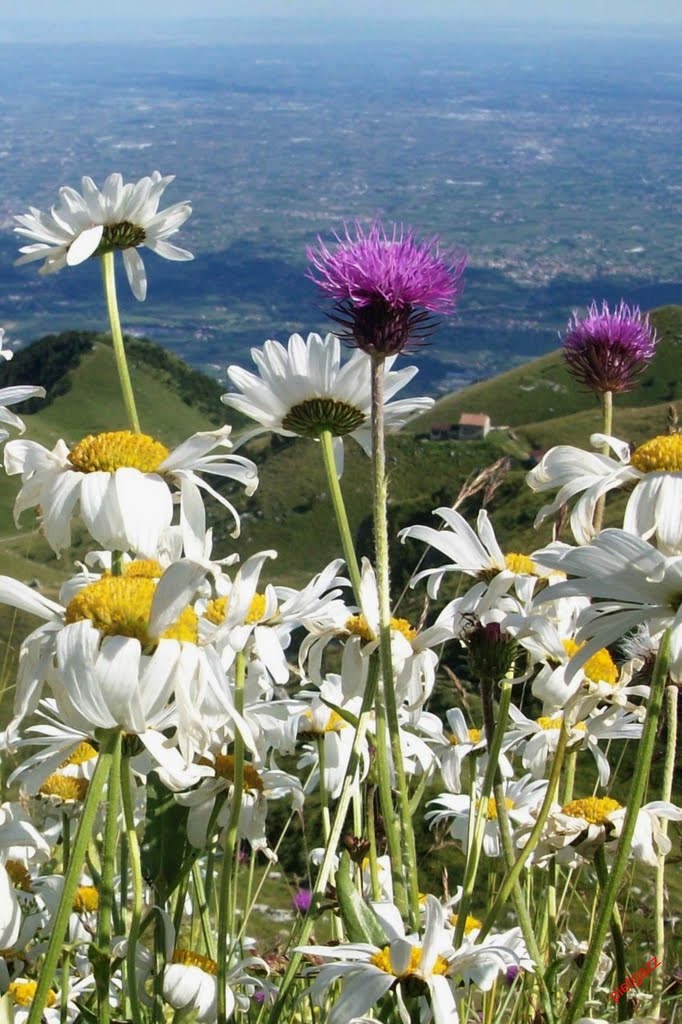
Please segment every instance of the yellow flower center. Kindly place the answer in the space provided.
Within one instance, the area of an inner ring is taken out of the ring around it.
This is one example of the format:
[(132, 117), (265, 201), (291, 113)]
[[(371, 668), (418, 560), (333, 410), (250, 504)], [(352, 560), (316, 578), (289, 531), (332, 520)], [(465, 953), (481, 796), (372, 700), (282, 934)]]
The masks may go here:
[[(227, 755), (217, 754), (213, 762), (204, 758), (201, 759), (200, 763), (212, 765), (215, 771), (216, 776), (220, 777), (231, 783), (234, 782), (235, 759), (233, 755)], [(248, 764), (243, 764), (243, 782), (245, 789), (255, 792), (260, 793), (264, 792), (264, 784), (262, 779), (257, 770), (252, 766)]]
[[(618, 679), (618, 670), (610, 654), (606, 648), (602, 648), (589, 658), (582, 667), (583, 674), (592, 682), (597, 683), (604, 682), (614, 687)], [(573, 657), (585, 645), (576, 643), (572, 640), (563, 640), (563, 646), (569, 658)]]
[[(224, 596), (209, 601), (203, 616), (209, 621), (215, 625), (220, 625), (224, 622), (227, 612), (229, 601), (228, 596)], [(265, 596), (257, 593), (254, 596), (250, 604), (249, 610), (245, 619), (245, 624), (252, 624), (262, 620), (265, 612), (266, 604)]]
[(73, 899), (72, 908), (74, 912), (79, 913), (94, 912), (99, 909), (99, 891), (93, 886), (79, 886)]
[[(361, 614), (352, 616), (346, 621), (345, 626), (346, 630), (352, 635), (358, 635), (366, 644), (377, 639), (376, 635), (369, 625), (364, 614)], [(394, 631), (401, 633), (411, 644), (417, 636), (417, 631), (406, 619), (392, 617), (390, 621), (390, 628)]]
[(166, 446), (147, 435), (125, 431), (115, 431), (94, 435), (88, 435), (75, 445), (68, 457), (74, 468), (82, 473), (101, 472), (113, 473), (119, 468), (134, 468), (143, 473), (155, 473), (171, 452)]
[(76, 748), (58, 767), (62, 769), (70, 765), (79, 765), (88, 762), (97, 756), (97, 751), (88, 741), (82, 741)]
[(26, 892), (31, 892), (33, 889), (30, 875), (27, 868), (23, 862), (13, 859), (8, 859), (5, 864), (5, 868), (15, 888), (19, 889)]
[[(558, 717), (551, 718), (551, 717), (542, 716), (535, 720), (542, 730), (548, 731), (561, 730), (562, 718)], [(572, 728), (575, 730), (584, 732), (587, 728), (585, 722), (577, 722)]]
[(338, 732), (349, 725), (336, 711), (331, 710), (328, 719), (321, 727), (316, 725), (312, 711), (308, 709), (304, 713), (302, 717), (310, 721), (311, 723), (310, 727), (304, 727), (301, 731), (305, 734), (323, 734), (329, 732)]
[(87, 793), (89, 784), (87, 779), (56, 774), (52, 774), (45, 779), (38, 791), (39, 795), (46, 797), (52, 796), (64, 801), (83, 801)]
[[(467, 935), (476, 930), (480, 930), (484, 924), (480, 920), (470, 915), (467, 915), (464, 930), (464, 934)], [(449, 922), (453, 928), (456, 928), (458, 921), (458, 915), (454, 913), (449, 916)]]
[[(37, 982), (32, 980), (23, 981), (18, 980), (10, 982), (8, 990), (10, 997), (15, 1004), (20, 1006), (29, 1007), (33, 1000), (37, 987)], [(55, 1005), (57, 998), (56, 994), (53, 990), (49, 990), (46, 1003), (47, 1007), (51, 1007)]]
[(630, 464), (643, 473), (662, 472), (677, 473), (682, 472), (682, 434), (677, 434), (658, 436), (646, 442), (637, 448), (630, 457)]
[(217, 966), (216, 962), (208, 957), (188, 949), (181, 949), (177, 948), (173, 950), (172, 958), (172, 962), (190, 966), (198, 967), (207, 974), (217, 975)]
[[(371, 957), (369, 962), (384, 972), (402, 980), (413, 976), (419, 978), (423, 977), (419, 972), (422, 956), (422, 947), (412, 946), (409, 965), (405, 972), (397, 974), (392, 966), (389, 946), (385, 946), (382, 950)], [(431, 970), (431, 974), (446, 975), (448, 968), (448, 963), (443, 957), (438, 956)]]
[(195, 612), (189, 606), (184, 609), (176, 621), (160, 638), (149, 636), (149, 621), (152, 603), (157, 584), (155, 580), (144, 577), (106, 576), (83, 588), (67, 605), (65, 621), (69, 624), (88, 618), (102, 633), (111, 636), (125, 636), (138, 639), (143, 647), (153, 646), (161, 639), (171, 639), (193, 643), (198, 643), (198, 620)]
[[(487, 797), (486, 816), (488, 820), (497, 820), (498, 816), (496, 803), (494, 797)], [(505, 805), (508, 810), (514, 808), (515, 804), (509, 797), (505, 797)]]
[[(475, 728), (468, 728), (468, 736), (469, 742), (476, 744), (480, 742), (482, 734), (481, 729)], [(455, 734), (452, 732), (449, 736), (449, 741), (451, 745), (456, 745), (460, 742)]]
[(505, 563), (505, 567), (507, 570), (517, 574), (538, 575), (538, 568), (531, 558), (523, 554), (511, 552), (505, 555), (504, 559)]
[(614, 811), (621, 809), (622, 805), (610, 797), (589, 797), (573, 800), (562, 808), (562, 813), (571, 816), (584, 819), (591, 824), (603, 824), (607, 820), (607, 816)]
[[(129, 577), (140, 577), (159, 580), (163, 573), (163, 569), (158, 561), (154, 559), (137, 559), (122, 565), (122, 575)], [(112, 576), (111, 571), (106, 569), (103, 576)]]

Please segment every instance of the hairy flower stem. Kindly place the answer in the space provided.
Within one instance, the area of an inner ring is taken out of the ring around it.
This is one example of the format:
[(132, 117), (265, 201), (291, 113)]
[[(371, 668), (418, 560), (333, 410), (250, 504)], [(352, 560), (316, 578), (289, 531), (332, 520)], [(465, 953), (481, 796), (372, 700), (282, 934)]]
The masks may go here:
[(371, 359), (371, 405), (374, 532), (379, 613), (379, 633), (383, 690), (395, 778), (397, 787), (403, 860), (408, 892), (408, 914), (411, 928), (416, 931), (420, 926), (419, 891), (415, 838), (410, 807), (409, 793), (402, 755), (392, 659), (391, 638), (390, 571), (387, 511), (387, 487), (384, 420), (384, 383), (385, 359), (383, 355), (373, 355)]
[(513, 866), (507, 873), (492, 907), (486, 917), (482, 928), (476, 940), (481, 942), (489, 932), (519, 879), (527, 860), (537, 845), (552, 805), (558, 786), (565, 754), (569, 739), (569, 734), (562, 722), (562, 724), (546, 792), (535, 824)]
[[(330, 835), (312, 892), (313, 900), (311, 911), (315, 904), (315, 898), (323, 895), (333, 871), (340, 838), (356, 784), (356, 777), (363, 745), (370, 719), (371, 710), (375, 705), (380, 668), (379, 658), (375, 654), (371, 656), (366, 687), (354, 737), (343, 787), (338, 800)], [(271, 1009), (267, 1019), (268, 1024), (280, 1024), (285, 1019), (284, 1012), (290, 987), (295, 979), (302, 959), (302, 953), (293, 953), (279, 988), (279, 994)], [(306, 945), (314, 927), (316, 918), (310, 910), (305, 916), (298, 939), (298, 945)], [(257, 1020), (260, 1021), (266, 1009), (265, 1004)]]
[(361, 575), (345, 505), (335, 465), (331, 430), (322, 430), (320, 434), (320, 442), (327, 481), (338, 527), (345, 559), (354, 593), (356, 602), (360, 604), (360, 587)]
[[(610, 927), (613, 941), (616, 965), (616, 985), (620, 985), (628, 975), (625, 946), (621, 918), (617, 905), (614, 902)], [(599, 846), (595, 851), (594, 864), (600, 888), (603, 893), (606, 888), (608, 881), (609, 871), (603, 846)], [(632, 1007), (627, 997), (621, 997), (618, 1001), (618, 1021), (628, 1020), (632, 1015)]]
[(119, 833), (119, 820), (121, 767), (122, 753), (122, 732), (117, 729), (115, 742), (112, 752), (112, 758), (107, 791), (107, 805), (103, 841), (98, 922), (95, 946), (91, 950), (91, 954), (98, 998), (98, 1021), (102, 1024), (108, 1024), (111, 1012), (109, 997), (111, 974), (111, 954), (112, 915), (114, 900), (114, 881)]
[(143, 884), (140, 849), (134, 817), (133, 779), (129, 754), (124, 754), (121, 766), (121, 790), (125, 830), (133, 889), (132, 915), (128, 932), (128, 941), (126, 955), (126, 971), (128, 994), (133, 1024), (143, 1024), (144, 1018), (139, 999), (136, 971), (136, 955), (140, 932), (143, 907)]
[(612, 911), (625, 871), (631, 848), (638, 816), (645, 794), (668, 672), (670, 656), (670, 630), (666, 630), (661, 641), (654, 669), (646, 715), (643, 727), (622, 830), (615, 858), (612, 863), (607, 885), (604, 891), (599, 915), (593, 929), (589, 947), (583, 964), (583, 968), (565, 1018), (564, 1024), (573, 1024), (580, 1018), (592, 984), (612, 916)]
[[(464, 876), (462, 896), (457, 909), (457, 921), (453, 945), (457, 948), (462, 944), (466, 922), (470, 907), (476, 880), (482, 847), (486, 817), (485, 810), (487, 800), (491, 792), (504, 734), (511, 698), (511, 683), (506, 682), (502, 684), (497, 724), (494, 720), (494, 710), (492, 714), (492, 725), (491, 738), (486, 734), (488, 758), (476, 812), (472, 803), (470, 815), (475, 817), (475, 822), (472, 843), (468, 844), (467, 857)], [(482, 705), (489, 701), (492, 707), (494, 681), (490, 680), (481, 680)], [(489, 691), (489, 696), (484, 696), (484, 691)]]
[(120, 743), (120, 734), (118, 730), (100, 731), (97, 737), (100, 745), (96, 767), (88, 788), (77, 832), (71, 850), (68, 869), (65, 875), (59, 905), (53, 920), (49, 942), (26, 1024), (40, 1024), (60, 958), (74, 898), (77, 889), (100, 800), (105, 783), (110, 774), (113, 752)]
[[(234, 775), (232, 787), (232, 805), (226, 834), (220, 883), (218, 920), (217, 967), (218, 990), (217, 995), (218, 1024), (226, 1024), (227, 1018), (226, 995), (226, 981), (228, 969), (228, 930), (230, 936), (234, 936), (236, 900), (236, 881), (235, 862), (237, 858), (239, 835), (239, 820), (244, 784), (244, 741), (240, 732), (236, 729), (234, 743)], [(235, 660), (235, 681), (234, 698), (235, 708), (239, 715), (243, 715), (246, 659), (243, 653), (239, 651)]]
[(132, 385), (127, 363), (119, 315), (116, 291), (114, 261), (114, 253), (111, 251), (100, 254), (105, 295), (112, 336), (113, 345), (116, 362), (125, 407), (132, 432), (140, 433), (140, 425), (136, 408)]
[[(661, 795), (660, 800), (671, 802), (675, 766), (678, 730), (678, 688), (673, 685), (667, 685), (665, 693), (666, 731), (667, 731)], [(654, 919), (655, 937), (654, 951), (658, 962), (664, 964), (665, 957), (665, 856), (660, 853), (656, 870)], [(656, 971), (652, 980), (652, 992), (654, 999), (650, 1015), (655, 1019), (661, 1016), (661, 1006), (664, 979), (662, 971)], [(666, 836), (668, 831), (668, 819), (661, 819), (661, 831)]]
[[(611, 437), (613, 426), (613, 391), (606, 391), (601, 393), (600, 397), (602, 408), (602, 433)], [(603, 518), (605, 506), (606, 496), (605, 493), (598, 498), (595, 508), (593, 520), (593, 527), (596, 534), (602, 529)], [(601, 453), (608, 456), (610, 451), (608, 443), (601, 446)]]
[[(504, 733), (508, 711), (510, 705), (512, 684), (506, 680), (501, 684), (500, 710), (497, 723), (495, 718), (492, 680), (481, 680), (481, 700), (487, 747), (490, 751), (488, 767), (492, 765), (493, 779), (493, 792), (505, 865), (510, 871), (514, 864), (515, 856), (510, 821), (505, 800), (505, 794), (498, 762), (499, 749)], [(544, 964), (521, 887), (517, 879), (512, 892), (513, 901), (525, 943), (536, 969), (535, 977), (547, 1024), (551, 1024), (554, 1020), (551, 998), (544, 979)], [(465, 911), (458, 914), (458, 923), (466, 920)], [(493, 758), (494, 745), (498, 747)], [(456, 935), (454, 945), (459, 946)]]
[(407, 913), (407, 888), (405, 876), (405, 866), (403, 862), (400, 823), (395, 811), (391, 781), (390, 741), (385, 702), (382, 689), (376, 704), (375, 714), (376, 761), (377, 767), (379, 796), (394, 884), (394, 892), (396, 905), (403, 916)]

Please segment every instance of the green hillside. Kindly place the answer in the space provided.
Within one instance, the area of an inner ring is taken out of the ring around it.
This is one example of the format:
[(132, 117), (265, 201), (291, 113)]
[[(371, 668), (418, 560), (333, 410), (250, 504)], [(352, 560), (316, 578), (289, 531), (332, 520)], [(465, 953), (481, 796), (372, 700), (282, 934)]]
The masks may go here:
[[(475, 384), (439, 400), (430, 411), (414, 419), (411, 429), (426, 430), (434, 423), (456, 423), (463, 412), (483, 412), (489, 415), (494, 426), (518, 427), (519, 434), (538, 446), (546, 447), (560, 439), (569, 442), (586, 444), (590, 433), (597, 429), (600, 415), (598, 403), (592, 393), (582, 389), (570, 376), (565, 368), (561, 352), (557, 350), (498, 376)], [(667, 306), (652, 311), (650, 318), (658, 333), (660, 340), (654, 360), (641, 376), (638, 386), (630, 392), (616, 396), (616, 418), (619, 410), (664, 407), (682, 399), (682, 306)], [(576, 417), (564, 423), (571, 435), (557, 436), (556, 421)], [(626, 427), (631, 417), (629, 413), (619, 421)]]
[[(498, 460), (506, 459), (499, 485), (487, 505), (499, 537), (509, 550), (530, 552), (550, 539), (550, 527), (535, 532), (532, 522), (544, 499), (530, 492), (524, 482), (530, 449), (568, 442), (583, 445), (599, 424), (599, 409), (592, 395), (582, 392), (566, 374), (559, 353), (554, 353), (441, 400), (429, 414), (414, 419), (404, 431), (389, 437), (387, 446), (390, 477), (390, 516), (392, 532), (412, 523), (434, 523), (432, 509), (455, 502), (464, 483)], [(267, 566), (267, 579), (299, 586), (341, 551), (316, 442), (265, 436), (244, 449), (259, 465), (260, 487), (249, 500), (236, 488), (233, 499), (242, 513), (242, 537), (235, 542), (228, 534), (229, 525), (215, 503), (208, 508), (214, 527), (214, 554), (219, 557), (238, 549), (243, 558), (266, 547), (278, 550), (278, 559)], [(33, 403), (26, 419), (27, 435), (51, 448), (59, 437), (73, 442), (88, 433), (125, 427), (126, 420), (111, 346), (107, 336), (78, 332), (50, 336), (17, 353), (13, 362), (0, 366), (0, 388), (15, 383), (48, 384), (48, 400)], [(221, 386), (151, 342), (127, 339), (142, 428), (171, 447), (194, 432), (231, 421), (236, 437), (246, 422), (220, 402)], [(682, 306), (656, 310), (651, 316), (662, 338), (656, 358), (636, 390), (617, 399), (614, 432), (636, 442), (665, 430), (669, 404), (682, 397)], [(46, 588), (52, 597), (88, 549), (89, 539), (77, 525), (74, 529), (75, 550), (58, 560), (42, 538), (29, 511), (16, 532), (11, 514), (19, 482), (0, 473), (0, 572)], [(353, 441), (348, 441), (342, 485), (360, 553), (371, 554), (370, 484), (367, 458)], [(430, 440), (429, 424), (456, 421), (461, 411), (488, 411), (497, 427), (482, 441)], [(0, 681), (11, 679), (19, 639), (38, 623), (0, 607)], [(423, 545), (393, 543), (394, 588), (399, 593), (424, 551)], [(465, 501), (461, 510), (473, 519), (483, 498), (479, 492)], [(414, 611), (421, 597), (409, 593), (400, 609)], [(609, 502), (610, 522), (616, 522), (623, 502)], [(442, 596), (451, 596), (446, 582)]]

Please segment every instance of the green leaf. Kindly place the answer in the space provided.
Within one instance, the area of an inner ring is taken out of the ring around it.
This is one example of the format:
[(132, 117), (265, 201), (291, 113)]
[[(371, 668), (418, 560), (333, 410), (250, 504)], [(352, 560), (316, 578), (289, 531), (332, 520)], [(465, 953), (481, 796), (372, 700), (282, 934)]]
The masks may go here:
[(339, 867), (336, 876), (336, 889), (341, 915), (350, 942), (365, 942), (381, 947), (388, 945), (388, 939), (379, 919), (354, 886), (351, 875), (351, 857), (346, 849), (341, 855)]
[(185, 864), (185, 856), (188, 843), (186, 827), (189, 810), (176, 802), (171, 792), (162, 785), (156, 774), (152, 773), (148, 778), (145, 826), (141, 849), (142, 874), (146, 881), (153, 886), (162, 899), (174, 890), (182, 875)]

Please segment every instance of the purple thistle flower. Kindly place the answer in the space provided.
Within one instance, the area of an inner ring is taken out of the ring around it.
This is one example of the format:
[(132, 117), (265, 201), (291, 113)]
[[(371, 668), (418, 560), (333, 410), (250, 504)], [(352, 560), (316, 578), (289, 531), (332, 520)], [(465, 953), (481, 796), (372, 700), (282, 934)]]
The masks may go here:
[(292, 896), (292, 904), (294, 909), (300, 913), (303, 914), (307, 913), (312, 901), (312, 894), (310, 890), (306, 889), (300, 889)]
[(343, 336), (354, 340), (361, 349), (370, 354), (390, 355), (401, 351), (411, 339), (427, 337), (436, 327), (431, 313), (451, 313), (463, 287), (462, 276), (466, 263), (466, 254), (441, 253), (437, 236), (419, 243), (410, 229), (406, 232), (395, 225), (389, 236), (379, 222), (375, 221), (366, 234), (356, 221), (354, 238), (345, 225), (345, 238), (335, 234), (337, 244), (332, 250), (318, 237), (318, 248), (308, 246), (306, 253), (312, 266), (308, 275), (321, 289), (336, 300), (335, 312), (330, 317), (343, 328)]
[(630, 391), (636, 378), (652, 359), (658, 339), (655, 331), (650, 325), (648, 316), (642, 316), (639, 307), (631, 308), (621, 301), (620, 306), (612, 312), (604, 301), (600, 312), (595, 301), (589, 306), (587, 318), (580, 319), (576, 311), (569, 322), (563, 342), (564, 358), (569, 371), (575, 379), (597, 393)]

